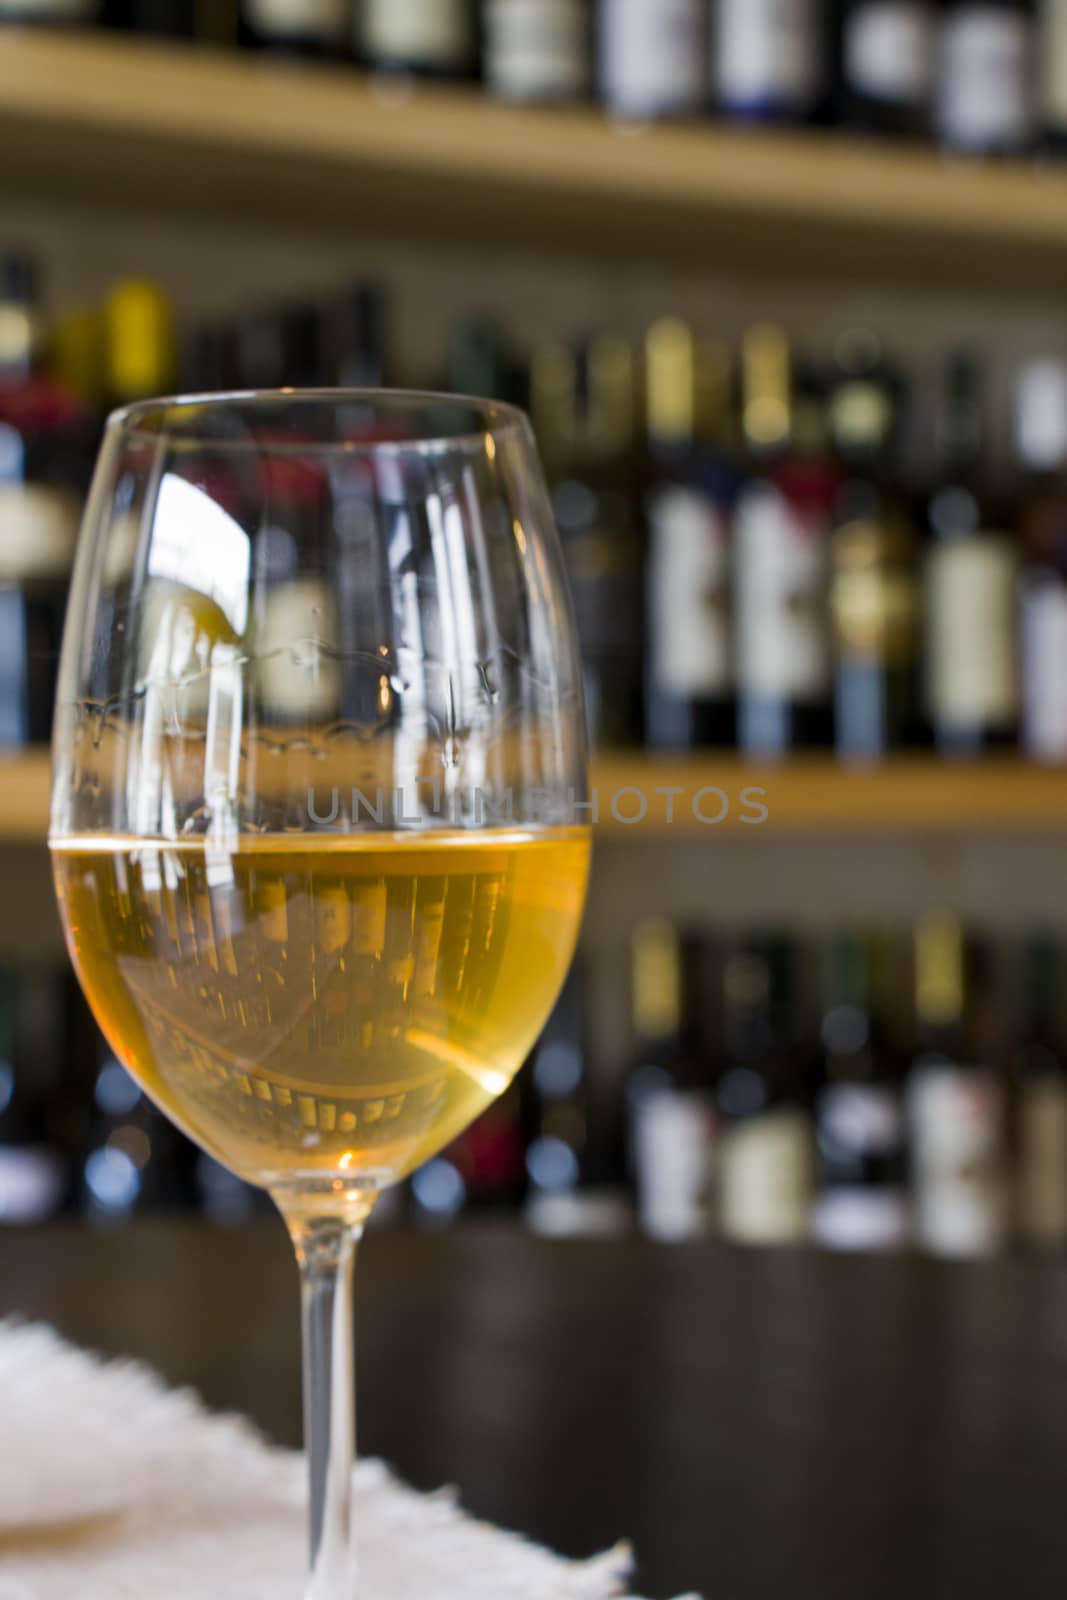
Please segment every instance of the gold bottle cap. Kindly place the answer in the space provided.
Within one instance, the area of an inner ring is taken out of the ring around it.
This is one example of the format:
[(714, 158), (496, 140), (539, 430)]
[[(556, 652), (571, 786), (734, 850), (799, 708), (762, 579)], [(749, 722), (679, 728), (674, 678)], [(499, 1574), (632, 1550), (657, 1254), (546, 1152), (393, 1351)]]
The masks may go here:
[(784, 447), (790, 440), (792, 428), (791, 365), (789, 342), (784, 330), (774, 325), (760, 324), (751, 328), (744, 338), (742, 349), (742, 372), (743, 394), (742, 418), (745, 437), (751, 448), (763, 452)]
[(110, 395), (121, 403), (168, 393), (173, 390), (175, 377), (175, 337), (172, 310), (168, 298), (157, 284), (148, 279), (127, 279), (115, 285), (105, 305), (107, 385)]
[(965, 960), (963, 934), (958, 920), (948, 913), (934, 912), (923, 917), (918, 926), (916, 938), (916, 997), (919, 1016), (924, 1022), (933, 1026), (947, 1026), (958, 1022), (962, 1018), (964, 999), (964, 970)]
[(657, 320), (648, 330), (645, 347), (647, 424), (650, 438), (662, 446), (684, 446), (691, 443), (695, 434), (696, 384), (696, 357), (693, 333), (685, 322), (678, 318), (668, 317)]

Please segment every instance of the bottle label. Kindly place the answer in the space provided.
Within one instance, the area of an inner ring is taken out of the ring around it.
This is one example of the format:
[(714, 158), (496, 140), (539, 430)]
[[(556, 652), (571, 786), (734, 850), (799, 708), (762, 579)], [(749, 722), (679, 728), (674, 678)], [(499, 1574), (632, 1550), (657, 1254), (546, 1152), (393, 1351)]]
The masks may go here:
[(939, 547), (930, 554), (927, 575), (927, 693), (929, 710), (935, 718), (953, 724), (1002, 726), (1012, 721), (1017, 705), (1016, 630), (1016, 568), (1013, 550), (1005, 539), (962, 539)]
[(1023, 740), (1027, 754), (1036, 760), (1056, 763), (1067, 762), (1067, 586), (1057, 573), (1040, 571), (1029, 574), (1023, 587), (1022, 610)]
[(246, 10), (253, 27), (266, 36), (309, 38), (338, 44), (346, 38), (349, 9), (347, 0), (246, 0)]
[(709, 85), (706, 8), (701, 0), (659, 0), (653, 5), (647, 0), (601, 0), (601, 72), (604, 97), (612, 110), (624, 115), (647, 116), (678, 114), (699, 111), (707, 100)]
[(835, 567), (830, 598), (838, 656), (883, 662), (887, 666), (907, 663), (913, 657), (918, 606), (915, 585), (910, 573), (889, 564), (879, 553), (884, 545), (881, 528), (872, 524), (853, 524), (839, 530), (835, 544)]
[(814, 1187), (814, 1141), (810, 1119), (801, 1109), (783, 1109), (763, 1114), (730, 1128), (722, 1137), (720, 1151), (720, 1222), (725, 1235), (743, 1242), (765, 1244), (796, 1242), (808, 1236)]
[(14, 585), (40, 579), (56, 579), (64, 581), (69, 577), (78, 527), (79, 509), (77, 498), (71, 493), (45, 485), (0, 482), (0, 527), (4, 531), (0, 543), (0, 582)]
[(997, 1081), (987, 1072), (948, 1065), (920, 1069), (912, 1085), (909, 1106), (916, 1187), (917, 1223), (921, 1243), (937, 1253), (966, 1256), (993, 1252), (1002, 1243), (1006, 1219), (1001, 1169), (1003, 1133), (1003, 1101)]
[(957, 8), (944, 23), (941, 46), (939, 124), (945, 142), (962, 149), (1009, 148), (1024, 145), (1032, 133), (1033, 119), (1031, 88), (1031, 23), (1021, 11), (986, 4)]
[(709, 1190), (711, 1181), (714, 1140), (714, 1114), (710, 1097), (700, 1093), (665, 1090), (643, 1097), (636, 1112), (634, 1131), (640, 1219), (645, 1232), (662, 1239), (691, 1238), (707, 1231)]
[(746, 692), (804, 702), (817, 701), (828, 692), (831, 672), (829, 630), (825, 605), (828, 529), (822, 516), (801, 511), (769, 483), (757, 482), (744, 491), (738, 503), (735, 549), (735, 581), (738, 679)]
[(1044, 0), (1041, 16), (1041, 82), (1040, 87), (1043, 121), (1047, 127), (1061, 133), (1067, 130), (1067, 9), (1061, 0)]
[(717, 48), (717, 84), (720, 98), (727, 107), (776, 109), (803, 112), (815, 105), (824, 87), (823, 22), (821, 0), (723, 0), (719, 13)]
[(1067, 1240), (1067, 1082), (1057, 1076), (1049, 1075), (1038, 1078), (1024, 1087), (1020, 1103), (1020, 1222), (1025, 1236), (1035, 1243), (1058, 1244)]
[(365, 46), (372, 59), (398, 62), (439, 70), (465, 69), (473, 55), (472, 17), (468, 0), (363, 0), (363, 37)]
[(851, 11), (845, 34), (845, 71), (850, 88), (862, 96), (904, 106), (922, 105), (932, 90), (936, 39), (931, 6), (922, 0), (874, 0)]
[(907, 1246), (911, 1232), (909, 1208), (904, 1191), (897, 1189), (836, 1188), (820, 1196), (813, 1211), (813, 1236), (824, 1248), (849, 1251), (893, 1251)]
[(649, 601), (653, 681), (660, 691), (681, 698), (712, 698), (729, 692), (732, 675), (729, 579), (729, 528), (723, 512), (711, 500), (695, 491), (679, 487), (661, 491), (652, 507), (652, 554)]
[(588, 90), (590, 75), (589, 15), (583, 0), (490, 0), (485, 15), (485, 72), (491, 91), (505, 98), (578, 98)]

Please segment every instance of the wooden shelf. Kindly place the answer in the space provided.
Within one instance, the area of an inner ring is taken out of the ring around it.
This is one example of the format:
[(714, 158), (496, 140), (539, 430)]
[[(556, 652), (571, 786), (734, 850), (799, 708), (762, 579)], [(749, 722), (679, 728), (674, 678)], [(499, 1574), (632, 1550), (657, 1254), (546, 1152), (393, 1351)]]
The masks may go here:
[(807, 268), (980, 279), (986, 288), (1061, 283), (1067, 266), (1067, 177), (1051, 168), (949, 161), (933, 153), (823, 135), (736, 131), (707, 125), (619, 127), (593, 109), (549, 111), (498, 106), (469, 90), (381, 84), (340, 68), (296, 66), (186, 47), (151, 47), (133, 40), (7, 29), (0, 34), (0, 134), (13, 159), (5, 163), (2, 187), (65, 200), (105, 199), (152, 209), (225, 209), (228, 215), (322, 224), (347, 233), (449, 234), (471, 242), (509, 239), (720, 262), (744, 258), (780, 272), (784, 249), (790, 273)]
[[(1067, 772), (1033, 767), (1010, 759), (960, 767), (922, 758), (900, 759), (868, 772), (843, 769), (826, 759), (803, 759), (775, 768), (753, 768), (733, 759), (683, 759), (622, 755), (602, 756), (594, 765), (592, 781), (598, 795), (598, 834), (616, 841), (717, 839), (727, 833), (754, 841), (787, 835), (934, 834), (1067, 830)], [(0, 841), (44, 841), (47, 828), (50, 762), (47, 750), (0, 758)], [(620, 821), (638, 814), (642, 795), (647, 802), (647, 814), (638, 825)], [(718, 824), (700, 819), (717, 817), (728, 801), (728, 812)], [(766, 820), (757, 824), (758, 807), (766, 807)], [(673, 822), (667, 822), (668, 804), (673, 807)], [(670, 799), (661, 790), (681, 790)]]

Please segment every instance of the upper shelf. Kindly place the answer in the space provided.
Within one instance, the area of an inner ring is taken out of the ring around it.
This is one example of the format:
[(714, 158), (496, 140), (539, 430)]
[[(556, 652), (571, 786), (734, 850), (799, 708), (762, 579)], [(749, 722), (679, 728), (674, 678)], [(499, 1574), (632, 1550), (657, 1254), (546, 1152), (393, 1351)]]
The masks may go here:
[[(1012, 759), (958, 766), (920, 757), (895, 759), (884, 766), (862, 771), (845, 770), (828, 759), (800, 758), (778, 767), (753, 768), (733, 758), (660, 758), (620, 754), (599, 757), (591, 776), (598, 807), (598, 835), (638, 843), (643, 839), (713, 841), (726, 835), (758, 842), (784, 836), (915, 833), (942, 837), (952, 834), (1067, 830), (1067, 772), (1033, 767)], [(49, 752), (36, 750), (0, 759), (0, 841), (44, 841), (48, 825)]]
[(0, 184), (62, 199), (89, 197), (153, 207), (224, 208), (231, 214), (324, 224), (352, 233), (386, 231), (627, 251), (631, 257), (685, 257), (706, 262), (763, 261), (771, 271), (826, 270), (980, 280), (987, 289), (1062, 283), (1067, 266), (1067, 176), (1053, 168), (951, 161), (929, 152), (812, 133), (747, 132), (694, 124), (672, 127), (619, 126), (592, 110), (536, 110), (500, 106), (470, 91), (376, 82), (341, 68), (297, 66), (191, 48), (147, 46), (136, 41), (5, 29), (0, 36), (0, 135), (9, 154)]

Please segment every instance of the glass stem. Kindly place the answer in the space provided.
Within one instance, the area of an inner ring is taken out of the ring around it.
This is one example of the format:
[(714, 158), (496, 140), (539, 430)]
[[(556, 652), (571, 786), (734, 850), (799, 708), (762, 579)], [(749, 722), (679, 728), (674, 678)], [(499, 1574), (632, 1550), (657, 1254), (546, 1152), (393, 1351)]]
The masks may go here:
[(284, 1207), (301, 1274), (304, 1426), (310, 1485), (310, 1581), (305, 1600), (355, 1600), (357, 1572), (352, 1508), (355, 1422), (352, 1282), (356, 1248), (362, 1233), (362, 1222), (340, 1217), (295, 1215)]

